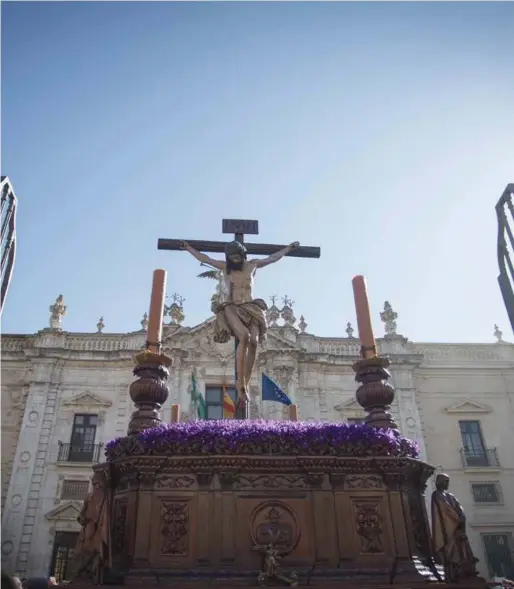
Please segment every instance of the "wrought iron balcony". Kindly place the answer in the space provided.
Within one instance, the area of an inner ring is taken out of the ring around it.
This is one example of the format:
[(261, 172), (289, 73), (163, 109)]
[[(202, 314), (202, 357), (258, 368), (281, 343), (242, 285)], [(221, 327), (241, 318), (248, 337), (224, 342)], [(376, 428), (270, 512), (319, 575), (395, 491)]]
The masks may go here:
[(58, 441), (59, 447), (57, 461), (60, 462), (70, 462), (91, 463), (95, 463), (100, 461), (103, 444), (81, 445), (77, 445), (69, 443), (65, 443)]
[(500, 464), (496, 448), (484, 449), (481, 451), (476, 451), (463, 448), (460, 450), (463, 467), (466, 468), (498, 468)]

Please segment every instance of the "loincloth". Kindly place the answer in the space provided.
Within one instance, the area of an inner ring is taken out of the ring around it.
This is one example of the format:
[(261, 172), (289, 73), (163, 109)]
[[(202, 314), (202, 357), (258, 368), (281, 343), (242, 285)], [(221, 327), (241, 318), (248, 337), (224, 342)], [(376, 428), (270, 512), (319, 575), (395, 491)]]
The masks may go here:
[(259, 335), (259, 343), (265, 341), (268, 326), (266, 316), (267, 306), (264, 300), (260, 299), (255, 299), (251, 301), (241, 303), (223, 302), (224, 303), (213, 302), (211, 309), (215, 314), (216, 318), (214, 328), (214, 341), (218, 343), (227, 343), (234, 335), (231, 330), (225, 314), (225, 309), (228, 307), (235, 310), (240, 321), (249, 329), (254, 325), (258, 327)]

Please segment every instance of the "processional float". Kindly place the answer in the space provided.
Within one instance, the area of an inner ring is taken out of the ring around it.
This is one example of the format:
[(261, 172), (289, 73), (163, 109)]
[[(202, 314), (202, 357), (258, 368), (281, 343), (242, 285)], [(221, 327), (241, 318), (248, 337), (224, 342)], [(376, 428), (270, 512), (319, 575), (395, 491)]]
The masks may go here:
[[(199, 260), (220, 269), (229, 284), (229, 296), (215, 308), (219, 340), (231, 336), (240, 339), (236, 353), (239, 419), (180, 423), (177, 405), (170, 425), (161, 423), (160, 410), (168, 397), (171, 360), (161, 350), (166, 271), (155, 270), (149, 317), (146, 349), (137, 355), (130, 395), (136, 406), (126, 436), (108, 443), (105, 462), (94, 467), (94, 489), (85, 502), (80, 521), (84, 525), (77, 549), (72, 587), (96, 583), (153, 587), (158, 585), (185, 588), (265, 586), (282, 585), (351, 589), (355, 587), (446, 588), (457, 583), (462, 587), (486, 586), (478, 574), (466, 534), (465, 516), (457, 499), (448, 492), (448, 478), (439, 474), (432, 500), (433, 534), (429, 527), (423, 491), (435, 468), (419, 460), (416, 444), (400, 434), (389, 410), (396, 392), (389, 382), (390, 359), (379, 355), (373, 333), (365, 280), (361, 275), (352, 279), (362, 354), (352, 364), (359, 384), (355, 397), (366, 413), (365, 425), (248, 420), (246, 390), (253, 368), (252, 344), (258, 345), (266, 330), (262, 302), (252, 298), (251, 288), (254, 271), (285, 256), (320, 257), (319, 248), (243, 244), (242, 235), (253, 222), (239, 222), (235, 243), (159, 240), (160, 249), (186, 249)], [(201, 252), (225, 252), (225, 262), (209, 258)], [(247, 260), (247, 253), (269, 256), (261, 260)], [(233, 231), (234, 221), (224, 228)], [(244, 363), (240, 348), (245, 345)]]

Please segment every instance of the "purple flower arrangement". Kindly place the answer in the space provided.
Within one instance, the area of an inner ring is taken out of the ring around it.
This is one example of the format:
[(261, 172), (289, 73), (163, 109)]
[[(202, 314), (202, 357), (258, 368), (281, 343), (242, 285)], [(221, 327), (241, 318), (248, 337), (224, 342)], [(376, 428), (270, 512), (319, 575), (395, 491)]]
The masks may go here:
[(247, 420), (199, 420), (190, 422), (174, 423), (147, 430), (135, 435), (113, 440), (106, 445), (105, 453), (108, 460), (135, 455), (175, 455), (186, 456), (199, 455), (282, 455), (366, 457), (379, 456), (417, 458), (419, 454), (418, 444), (401, 435), (398, 430), (374, 428), (364, 424), (353, 425), (335, 423)]

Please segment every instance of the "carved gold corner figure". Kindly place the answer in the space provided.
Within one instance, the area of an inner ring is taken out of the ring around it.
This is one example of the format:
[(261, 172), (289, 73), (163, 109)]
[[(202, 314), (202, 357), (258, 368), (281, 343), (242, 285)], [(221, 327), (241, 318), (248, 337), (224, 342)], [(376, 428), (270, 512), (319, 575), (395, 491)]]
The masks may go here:
[(431, 502), (432, 514), (432, 534), (434, 553), (436, 562), (444, 566), (445, 578), (446, 582), (457, 582), (464, 579), (469, 579), (478, 575), (475, 565), (478, 559), (474, 557), (466, 532), (466, 519), (463, 509), (456, 497), (448, 491), (450, 479), (448, 475), (440, 473), (436, 478), (436, 489), (432, 494)]
[(80, 575), (88, 576), (97, 584), (102, 582), (102, 570), (109, 561), (109, 503), (106, 472), (96, 471), (92, 478), (92, 489), (88, 494), (85, 500), (81, 511), (77, 519), (82, 528), (77, 541), (74, 554), (67, 577), (71, 580)]
[(223, 280), (227, 287), (225, 296), (216, 298), (212, 303), (212, 310), (216, 317), (214, 340), (219, 343), (225, 343), (234, 336), (238, 343), (236, 360), (237, 372), (236, 386), (239, 402), (244, 403), (249, 401), (248, 389), (255, 363), (257, 347), (266, 338), (267, 328), (266, 314), (267, 306), (263, 299), (253, 299), (253, 279), (257, 269), (273, 264), (298, 247), (299, 243), (295, 242), (283, 249), (263, 259), (247, 260), (247, 251), (243, 244), (236, 241), (227, 244), (225, 250), (226, 261), (216, 260), (194, 249), (186, 242), (182, 242), (182, 247), (202, 263), (207, 264), (221, 271)]

